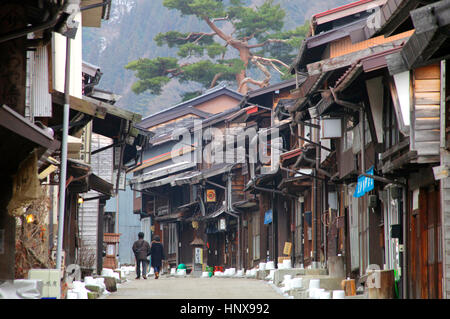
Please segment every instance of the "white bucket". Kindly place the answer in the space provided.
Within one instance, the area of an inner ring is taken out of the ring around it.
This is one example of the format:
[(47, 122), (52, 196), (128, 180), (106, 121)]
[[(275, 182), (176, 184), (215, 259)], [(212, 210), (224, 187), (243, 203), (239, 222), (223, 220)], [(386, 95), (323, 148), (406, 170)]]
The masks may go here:
[(266, 270), (274, 270), (275, 268), (274, 262), (272, 261), (268, 261), (270, 262), (267, 262), (266, 266)]
[(175, 268), (171, 268), (170, 273), (171, 275), (175, 275), (176, 273), (176, 269)]
[(266, 263), (260, 263), (259, 266), (259, 270), (265, 270), (266, 268)]
[(73, 290), (78, 290), (83, 289), (85, 288), (85, 284), (83, 282), (79, 281), (73, 281), (72, 284), (73, 286)]
[(325, 289), (321, 288), (314, 288), (310, 289), (310, 298), (315, 299), (319, 299), (321, 294), (321, 293), (325, 291)]
[(334, 290), (333, 293), (333, 299), (344, 299), (345, 295), (345, 291), (343, 290)]
[(209, 278), (209, 272), (202, 272), (202, 276), (200, 277), (205, 278)]
[(177, 275), (180, 276), (186, 276), (186, 269), (178, 269), (177, 271)]
[(313, 288), (319, 289), (320, 287), (320, 279), (311, 279), (309, 283), (309, 289), (315, 289)]
[(283, 265), (284, 269), (291, 269), (292, 267), (292, 263), (290, 259), (289, 260), (285, 260), (283, 261)]
[(319, 298), (320, 299), (331, 299), (331, 295), (330, 291), (324, 291), (320, 293)]
[(294, 289), (298, 288), (302, 288), (302, 278), (293, 278), (292, 281), (292, 288)]
[(95, 279), (91, 276), (86, 276), (84, 279), (85, 286), (86, 285), (96, 285), (97, 283)]
[(112, 269), (107, 268), (103, 268), (101, 274), (102, 276), (109, 277), (113, 277), (113, 275), (114, 273)]

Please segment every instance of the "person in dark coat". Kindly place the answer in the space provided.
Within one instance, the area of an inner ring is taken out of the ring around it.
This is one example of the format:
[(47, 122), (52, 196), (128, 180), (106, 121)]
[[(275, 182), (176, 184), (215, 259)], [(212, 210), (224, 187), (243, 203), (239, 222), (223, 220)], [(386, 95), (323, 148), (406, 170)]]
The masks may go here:
[(155, 273), (155, 279), (158, 279), (162, 263), (162, 260), (165, 260), (164, 251), (163, 245), (160, 242), (160, 238), (157, 234), (152, 242), (150, 256), (151, 254), (151, 265), (154, 269)]
[(142, 276), (145, 280), (147, 278), (146, 276), (148, 264), (148, 260), (147, 258), (150, 254), (150, 248), (151, 250), (150, 244), (146, 241), (144, 239), (144, 233), (139, 231), (138, 236), (138, 240), (134, 242), (132, 249), (135, 255), (136, 261), (136, 275), (137, 275), (136, 279), (140, 279), (141, 271), (141, 264), (142, 266)]

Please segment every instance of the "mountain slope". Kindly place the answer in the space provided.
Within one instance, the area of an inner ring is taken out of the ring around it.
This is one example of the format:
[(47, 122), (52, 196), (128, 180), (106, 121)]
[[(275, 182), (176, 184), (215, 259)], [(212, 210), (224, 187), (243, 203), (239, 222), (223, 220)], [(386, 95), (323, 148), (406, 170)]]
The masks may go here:
[[(170, 30), (185, 30), (208, 31), (207, 26), (193, 17), (182, 17), (175, 11), (169, 10), (162, 5), (163, 0), (113, 0), (112, 9), (110, 20), (102, 22), (102, 28), (83, 28), (83, 60), (100, 67), (103, 74), (99, 87), (113, 92), (122, 96), (117, 105), (146, 116), (181, 101), (181, 93), (199, 88), (197, 84), (181, 85), (175, 81), (168, 84), (163, 94), (155, 97), (148, 93), (137, 95), (131, 91), (131, 86), (135, 79), (133, 72), (125, 70), (124, 66), (131, 61), (142, 57), (153, 58), (160, 56), (175, 56), (175, 51), (166, 47), (158, 47), (152, 39), (160, 32), (166, 32)], [(318, 0), (314, 1), (302, 0), (277, 0), (286, 11), (285, 29), (292, 29), (302, 24), (314, 14), (326, 10), (351, 2), (347, 0)], [(264, 0), (250, 0), (254, 6), (264, 2)]]

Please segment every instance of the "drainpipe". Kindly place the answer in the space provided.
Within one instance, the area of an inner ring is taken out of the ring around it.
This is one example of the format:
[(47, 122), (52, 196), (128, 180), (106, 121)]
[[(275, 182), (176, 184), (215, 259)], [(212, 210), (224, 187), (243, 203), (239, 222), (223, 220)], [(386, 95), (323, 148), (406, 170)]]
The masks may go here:
[[(317, 181), (318, 174), (318, 170), (317, 170), (320, 160), (320, 149), (316, 144), (316, 165), (314, 169), (313, 170), (313, 174), (316, 178), (313, 179), (314, 196), (313, 197), (313, 210), (314, 216), (313, 220), (314, 232), (314, 245), (313, 262), (317, 265), (318, 259), (318, 217), (318, 211), (319, 207), (318, 202), (318, 179)], [(316, 129), (315, 135), (318, 136), (318, 132)], [(313, 268), (315, 268), (315, 266), (313, 263)]]
[(70, 96), (69, 92), (70, 84), (70, 61), (71, 39), (66, 36), (66, 54), (65, 77), (65, 83), (64, 94), (65, 100), (64, 105), (63, 120), (62, 139), (61, 162), (60, 174), (59, 189), (59, 203), (58, 226), (58, 237), (56, 259), (56, 269), (61, 270), (63, 238), (65, 211), (66, 184), (67, 164), (68, 135), (70, 103)]
[(226, 213), (232, 216), (233, 217), (237, 218), (237, 226), (238, 230), (237, 231), (238, 237), (237, 266), (238, 269), (241, 268), (241, 255), (240, 257), (241, 249), (241, 241), (240, 220), (240, 212), (236, 211), (233, 207), (232, 202), (232, 194), (231, 190), (232, 178), (231, 171), (234, 166), (238, 164), (239, 163), (234, 163), (229, 169), (227, 177), (228, 177), (227, 186), (227, 206)]

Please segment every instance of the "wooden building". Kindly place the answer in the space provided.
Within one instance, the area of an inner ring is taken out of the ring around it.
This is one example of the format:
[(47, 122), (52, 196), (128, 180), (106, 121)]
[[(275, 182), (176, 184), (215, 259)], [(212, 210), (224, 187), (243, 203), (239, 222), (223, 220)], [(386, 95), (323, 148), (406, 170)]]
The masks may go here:
[[(364, 283), (367, 269), (375, 266), (382, 270), (394, 270), (397, 296), (403, 298), (442, 298), (446, 288), (442, 287), (444, 243), (442, 219), (445, 202), (440, 193), (440, 183), (433, 172), (440, 163), (443, 144), (442, 125), (445, 74), (446, 38), (440, 31), (441, 24), (434, 26), (427, 37), (424, 19), (431, 11), (417, 1), (388, 1), (376, 4), (379, 8), (370, 16), (357, 16), (345, 15), (346, 10), (354, 14), (363, 1), (355, 2), (351, 10), (345, 6), (319, 15), (319, 21), (327, 21), (322, 30), (319, 23), (312, 26), (312, 36), (305, 40), (292, 67), (293, 72), (309, 75), (297, 90), (300, 97), (297, 103), (290, 111), (295, 121), (306, 129), (307, 122), (320, 124), (321, 145), (330, 148), (319, 166), (338, 196), (338, 208), (335, 213), (327, 205), (330, 195), (330, 188), (322, 193), (323, 211), (329, 211), (326, 235), (321, 237), (322, 245), (327, 245), (328, 256), (338, 253), (345, 255), (347, 275), (358, 277)], [(340, 133), (326, 142), (322, 137), (334, 127)], [(436, 2), (430, 6), (444, 8), (443, 2)], [(445, 23), (446, 12), (438, 17)], [(440, 42), (433, 42), (432, 37), (440, 38)], [(367, 23), (380, 18), (377, 24)]]

